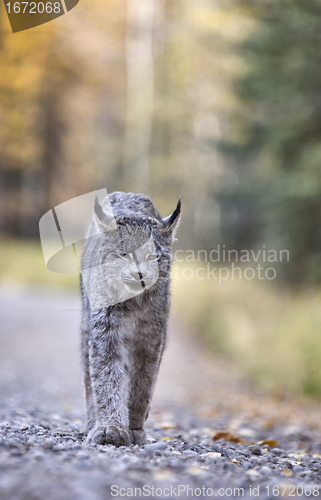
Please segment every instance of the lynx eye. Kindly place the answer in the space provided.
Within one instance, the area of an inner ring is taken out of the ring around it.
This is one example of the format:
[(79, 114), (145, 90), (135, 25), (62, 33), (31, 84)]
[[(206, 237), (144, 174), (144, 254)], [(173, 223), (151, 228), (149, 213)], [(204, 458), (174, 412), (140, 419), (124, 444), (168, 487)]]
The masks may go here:
[(113, 260), (120, 259), (130, 260), (130, 255), (128, 254), (123, 254), (114, 252), (110, 252), (112, 253), (109, 253), (109, 258)]
[(116, 259), (117, 255), (115, 252), (110, 252), (108, 255), (108, 256), (114, 258), (112, 259)]
[(131, 254), (126, 254), (122, 253), (124, 254), (119, 254), (119, 257), (123, 259), (124, 260), (128, 261), (131, 260), (132, 257)]
[(156, 262), (158, 259), (157, 255), (153, 254), (149, 254), (146, 258), (149, 262)]

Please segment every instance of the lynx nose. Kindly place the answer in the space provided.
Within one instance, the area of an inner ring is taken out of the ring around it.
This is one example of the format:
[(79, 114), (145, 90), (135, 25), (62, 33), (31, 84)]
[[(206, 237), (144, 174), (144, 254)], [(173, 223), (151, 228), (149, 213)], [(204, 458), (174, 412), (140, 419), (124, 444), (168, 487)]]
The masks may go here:
[(133, 279), (137, 281), (140, 281), (140, 274), (137, 272), (131, 272), (130, 274)]

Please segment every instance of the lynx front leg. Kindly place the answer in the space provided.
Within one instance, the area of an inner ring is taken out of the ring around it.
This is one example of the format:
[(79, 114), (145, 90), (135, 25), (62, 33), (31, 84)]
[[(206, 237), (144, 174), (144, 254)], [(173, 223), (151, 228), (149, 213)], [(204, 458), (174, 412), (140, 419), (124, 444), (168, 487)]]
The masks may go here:
[(91, 381), (89, 367), (89, 334), (90, 330), (89, 311), (90, 308), (88, 299), (81, 279), (81, 287), (83, 303), (82, 317), (81, 330), (81, 352), (82, 358), (83, 376), (85, 392), (86, 414), (86, 429), (88, 433), (95, 425), (96, 417)]
[(86, 413), (86, 428), (88, 433), (94, 426), (96, 421), (96, 416), (93, 395), (89, 367), (89, 347), (88, 343), (89, 339), (89, 334), (88, 330), (82, 329), (82, 337), (81, 346), (82, 356), (83, 372), (85, 393)]
[(145, 441), (146, 437), (144, 429), (144, 423), (148, 416), (152, 395), (164, 347), (164, 341), (151, 342), (143, 345), (137, 345), (134, 350), (132, 364), (129, 399), (129, 426), (131, 435), (131, 439), (133, 444), (143, 445)]
[(87, 438), (87, 444), (112, 444), (116, 446), (129, 445), (130, 441), (128, 431), (129, 426), (128, 417), (128, 375), (125, 368), (128, 361), (128, 353), (122, 342), (119, 330), (119, 323), (112, 321), (112, 311), (109, 315), (106, 309), (94, 314), (92, 333), (89, 342), (89, 354), (90, 374), (96, 417), (96, 424), (90, 431)]

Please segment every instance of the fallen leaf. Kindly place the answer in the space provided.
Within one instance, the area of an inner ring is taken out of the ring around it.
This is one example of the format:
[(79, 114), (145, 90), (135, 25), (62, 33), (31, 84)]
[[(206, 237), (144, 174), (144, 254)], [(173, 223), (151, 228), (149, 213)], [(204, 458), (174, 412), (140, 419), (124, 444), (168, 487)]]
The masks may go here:
[(233, 442), (246, 444), (247, 443), (246, 441), (231, 433), (227, 431), (217, 431), (213, 437), (213, 440), (216, 440), (223, 439), (227, 441)]
[(258, 472), (252, 469), (251, 469), (247, 471), (246, 470), (246, 474), (252, 478), (262, 477), (260, 476), (262, 475)]
[(217, 458), (221, 457), (221, 453), (217, 452), (205, 452), (207, 453), (202, 453), (201, 456), (212, 458)]
[(260, 442), (257, 444), (262, 445), (267, 445), (271, 448), (273, 448), (277, 446), (278, 445), (278, 441), (276, 440), (265, 440)]
[(241, 462), (235, 458), (234, 458), (229, 461), (238, 465), (241, 465)]
[(199, 475), (205, 473), (200, 468), (193, 466), (192, 466), (187, 469), (187, 472), (192, 475)]
[(287, 468), (283, 470), (281, 474), (286, 476), (291, 477), (293, 475), (291, 471)]
[(292, 457), (299, 461), (303, 460), (302, 459), (302, 455), (299, 453), (294, 453), (290, 452), (289, 455), (290, 459)]
[(165, 470), (163, 471), (157, 471), (153, 474), (153, 478), (156, 480), (165, 480), (173, 482), (175, 481), (175, 476), (172, 472)]
[(273, 419), (270, 419), (266, 420), (262, 427), (267, 430), (271, 430), (275, 425), (275, 421)]
[(238, 433), (244, 437), (247, 438), (255, 438), (256, 433), (253, 429), (245, 428), (239, 428)]
[(218, 410), (217, 409), (209, 408), (211, 409), (207, 409), (202, 412), (202, 415), (206, 418), (210, 418), (217, 415), (218, 414)]
[(216, 431), (212, 429), (214, 428), (205, 427), (201, 429), (202, 434), (206, 434), (211, 435)]
[(293, 466), (298, 465), (298, 461), (296, 460), (291, 460), (291, 458), (287, 457), (285, 458), (281, 458), (281, 461), (290, 463)]
[(176, 429), (177, 427), (177, 425), (169, 422), (165, 422), (161, 424), (160, 427), (164, 430)]

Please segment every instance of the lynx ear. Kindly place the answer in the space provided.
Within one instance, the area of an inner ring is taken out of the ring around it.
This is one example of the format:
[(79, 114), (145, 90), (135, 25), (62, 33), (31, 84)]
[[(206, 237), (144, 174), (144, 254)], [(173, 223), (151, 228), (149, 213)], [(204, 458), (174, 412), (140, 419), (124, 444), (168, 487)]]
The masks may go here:
[(175, 210), (171, 215), (170, 215), (162, 219), (161, 224), (162, 222), (162, 227), (161, 232), (164, 234), (171, 235), (174, 237), (176, 230), (177, 230), (180, 219), (181, 211), (181, 201), (180, 196)]
[(94, 216), (95, 220), (99, 227), (103, 229), (105, 231), (110, 231), (115, 229), (116, 227), (116, 223), (114, 215), (109, 213), (106, 213), (103, 209), (99, 203), (97, 193), (95, 195), (94, 212)]

